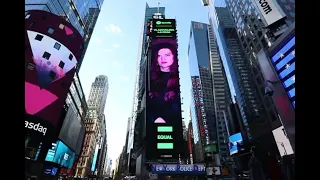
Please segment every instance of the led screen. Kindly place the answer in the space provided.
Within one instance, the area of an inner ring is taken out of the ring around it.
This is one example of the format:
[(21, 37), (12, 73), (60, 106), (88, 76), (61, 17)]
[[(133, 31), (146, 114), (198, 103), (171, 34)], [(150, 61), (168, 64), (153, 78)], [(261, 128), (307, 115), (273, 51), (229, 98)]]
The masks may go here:
[(236, 133), (238, 134), (235, 134), (229, 137), (229, 143), (228, 143), (230, 155), (232, 155), (239, 152), (241, 150), (239, 146), (243, 145), (243, 139), (241, 133)]
[(72, 107), (69, 107), (66, 115), (64, 119), (63, 124), (60, 131), (59, 135), (59, 139), (63, 141), (67, 146), (71, 148), (71, 150), (76, 151), (77, 145), (77, 139), (79, 138), (79, 134), (82, 127), (81, 121), (78, 120), (77, 115), (75, 111)]
[[(158, 159), (169, 158), (178, 159), (178, 155), (181, 151), (182, 133), (182, 123), (181, 110), (180, 91), (177, 46), (177, 40), (175, 37), (167, 38), (171, 35), (169, 32), (165, 37), (153, 36), (151, 43), (151, 55), (148, 60), (147, 103), (146, 109), (147, 119), (146, 127), (147, 131), (148, 146), (147, 153), (147, 159)], [(167, 24), (169, 22), (176, 22), (173, 20), (162, 19), (161, 20), (153, 20), (153, 25), (155, 21), (157, 21), (160, 25), (159, 21), (163, 24)], [(175, 26), (173, 26), (174, 30)]]
[(55, 176), (58, 171), (58, 168), (53, 166), (48, 166), (44, 168), (44, 173), (52, 176)]
[(272, 54), (270, 58), (279, 78), (281, 81), (290, 99), (293, 106), (294, 108), (295, 106), (295, 36), (292, 36), (289, 40), (282, 44), (278, 50)]
[(72, 167), (75, 157), (75, 153), (62, 142), (59, 139), (56, 143), (52, 143), (52, 148), (48, 150), (47, 156), (46, 156), (45, 160), (51, 162), (53, 162), (70, 169)]
[(279, 152), (281, 156), (290, 155), (294, 153), (290, 142), (287, 136), (283, 126), (280, 127), (272, 131), (273, 135), (277, 145)]
[(96, 146), (93, 158), (91, 169), (92, 172), (94, 172), (96, 168), (97, 159), (98, 155), (99, 145), (96, 145)]
[[(28, 15), (25, 20), (25, 69), (25, 110), (27, 114), (36, 116), (46, 121), (50, 122), (53, 126), (57, 127), (63, 105), (65, 101), (67, 93), (72, 82), (78, 61), (81, 56), (83, 41), (81, 36), (73, 26), (60, 17), (45, 11), (28, 11)], [(41, 18), (38, 17), (46, 17), (45, 21)]]

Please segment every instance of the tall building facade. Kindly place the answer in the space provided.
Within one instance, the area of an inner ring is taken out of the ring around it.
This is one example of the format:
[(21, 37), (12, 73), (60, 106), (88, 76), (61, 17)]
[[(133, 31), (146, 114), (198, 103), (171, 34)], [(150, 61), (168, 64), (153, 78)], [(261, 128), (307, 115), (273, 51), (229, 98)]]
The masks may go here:
[(190, 107), (195, 149), (193, 161), (196, 163), (206, 161), (206, 153), (212, 153), (216, 154), (214, 158), (214, 164), (220, 166), (222, 161), (228, 157), (229, 157), (227, 147), (227, 132), (225, 123), (228, 118), (228, 113), (225, 112), (228, 104), (231, 102), (230, 93), (226, 76), (220, 57), (218, 48), (213, 31), (209, 24), (195, 22), (191, 22), (190, 40), (188, 52), (189, 56), (189, 65), (192, 84), (191, 95), (191, 107)]
[[(136, 79), (133, 97), (132, 117), (132, 121), (128, 138), (127, 152), (130, 153), (128, 157), (129, 158), (129, 164), (135, 160), (131, 161), (131, 159), (135, 159), (134, 157), (132, 158), (132, 152), (134, 148), (135, 138), (136, 140), (139, 135), (139, 134), (134, 135), (135, 131), (137, 133), (143, 132), (136, 129), (143, 123), (138, 120), (139, 114), (141, 114), (141, 110), (143, 94), (145, 92), (146, 66), (146, 60), (147, 32), (147, 24), (149, 19), (152, 19), (153, 14), (158, 12), (159, 11), (163, 16), (165, 13), (165, 7), (151, 7), (146, 3), (145, 13), (144, 17), (143, 24), (140, 36), (140, 43), (138, 47), (139, 49), (138, 51), (137, 64)], [(137, 150), (139, 149), (135, 149), (135, 151)]]
[(108, 80), (107, 76), (103, 75), (99, 75), (99, 76), (95, 78), (95, 80), (92, 84), (88, 100), (88, 108), (91, 109), (95, 109), (100, 114), (98, 115), (102, 115), (104, 111), (107, 97), (109, 87)]
[(106, 123), (105, 116), (104, 113), (101, 117), (100, 124), (100, 131), (101, 137), (99, 146), (100, 150), (100, 151), (97, 162), (97, 168), (98, 174), (96, 174), (100, 177), (104, 176), (104, 171), (107, 155), (108, 144), (107, 143), (107, 138)]
[(84, 44), (83, 53), (81, 58), (78, 62), (77, 67), (77, 72), (79, 72), (81, 64), (89, 42), (91, 36), (102, 6), (104, 0), (79, 0), (71, 1), (63, 0), (59, 1), (49, 0), (25, 0), (25, 11), (32, 10), (41, 10), (49, 12), (60, 16), (73, 25), (78, 31), (84, 39)]
[[(100, 75), (95, 78), (95, 80), (92, 84), (88, 100), (88, 110), (85, 122), (86, 133), (82, 153), (78, 163), (76, 173), (76, 177), (85, 177), (90, 174), (92, 174), (91, 169), (92, 163), (97, 163), (93, 161), (94, 152), (97, 145), (100, 149), (100, 153), (105, 153), (106, 149), (106, 134), (105, 117), (103, 113), (105, 107), (108, 91), (109, 86), (108, 84), (108, 80), (107, 76)], [(102, 155), (98, 160), (104, 157), (106, 157)], [(98, 169), (100, 168), (100, 164), (98, 163)]]
[(263, 75), (259, 64), (258, 57), (259, 52), (268, 50), (281, 35), (287, 30), (290, 25), (294, 24), (295, 18), (295, 0), (289, 0), (257, 1), (249, 0), (233, 1), (231, 0), (202, 0), (203, 4), (208, 7), (210, 20), (215, 30), (216, 35), (218, 38), (218, 44), (221, 51), (221, 55), (229, 69), (233, 81), (242, 118), (250, 143), (254, 145), (261, 161), (266, 162), (269, 154), (276, 156), (278, 155), (276, 143), (271, 131), (283, 125), (280, 118), (279, 110), (271, 98), (266, 97), (266, 88), (268, 80)]

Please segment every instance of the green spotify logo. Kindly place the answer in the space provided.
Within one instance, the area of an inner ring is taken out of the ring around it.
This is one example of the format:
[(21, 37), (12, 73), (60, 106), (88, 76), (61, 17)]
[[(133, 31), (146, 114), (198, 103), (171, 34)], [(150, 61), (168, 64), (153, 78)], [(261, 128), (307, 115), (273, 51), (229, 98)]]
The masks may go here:
[(164, 21), (156, 21), (157, 26), (158, 25), (162, 25), (160, 24), (165, 25), (171, 25), (173, 23), (169, 21), (168, 22)]

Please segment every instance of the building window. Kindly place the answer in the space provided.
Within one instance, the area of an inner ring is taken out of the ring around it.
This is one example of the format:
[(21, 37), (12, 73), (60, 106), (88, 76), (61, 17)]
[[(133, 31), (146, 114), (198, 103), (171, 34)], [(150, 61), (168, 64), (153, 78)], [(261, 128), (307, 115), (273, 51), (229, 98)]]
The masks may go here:
[(285, 5), (285, 8), (288, 10), (292, 10), (292, 9), (289, 5)]
[(36, 40), (41, 41), (43, 38), (43, 36), (39, 34), (37, 34), (35, 38)]
[(59, 50), (61, 46), (60, 44), (56, 42), (54, 46), (55, 49)]
[(291, 17), (295, 18), (295, 13), (293, 12), (291, 12), (289, 13)]
[(51, 54), (45, 51), (42, 57), (48, 60), (49, 60), (49, 59), (51, 55)]
[(53, 34), (54, 30), (53, 28), (48, 28), (48, 31), (46, 31), (50, 34)]

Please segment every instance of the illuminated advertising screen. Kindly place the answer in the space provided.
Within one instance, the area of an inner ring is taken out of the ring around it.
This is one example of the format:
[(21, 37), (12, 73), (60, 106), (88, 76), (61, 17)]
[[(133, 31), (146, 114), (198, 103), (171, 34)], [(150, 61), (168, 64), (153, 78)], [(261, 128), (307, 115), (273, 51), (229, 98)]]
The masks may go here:
[(155, 38), (176, 38), (176, 23), (175, 19), (153, 19), (152, 22), (152, 37)]
[(99, 145), (96, 145), (93, 158), (91, 169), (91, 172), (94, 172), (96, 168), (97, 161), (98, 155)]
[(152, 167), (152, 173), (155, 174), (180, 174), (199, 175), (205, 175), (206, 173), (206, 168), (204, 164), (184, 164), (186, 165), (178, 164), (153, 164)]
[[(146, 110), (147, 120), (146, 124), (147, 140), (147, 160), (156, 159), (164, 159), (169, 158), (178, 160), (179, 154), (181, 153), (182, 141), (182, 121), (181, 110), (180, 91), (177, 46), (177, 39), (174, 37), (168, 38), (156, 36), (152, 37), (151, 46), (151, 56), (148, 61), (147, 102)], [(155, 21), (168, 22), (175, 24), (174, 20), (163, 19), (161, 20), (153, 20), (153, 24)]]
[(75, 153), (62, 142), (59, 139), (56, 143), (52, 143), (52, 148), (48, 150), (48, 152), (44, 161), (53, 162), (69, 169), (72, 168), (73, 163), (75, 159)]
[(44, 169), (44, 173), (48, 175), (55, 176), (57, 173), (58, 172), (58, 168), (53, 166), (46, 166)]
[(54, 128), (58, 126), (62, 108), (75, 73), (77, 63), (81, 56), (83, 43), (82, 37), (76, 29), (71, 24), (60, 17), (45, 11), (33, 10), (27, 12), (25, 19), (25, 102), (25, 110), (26, 114), (36, 116), (51, 123)]
[(243, 139), (241, 133), (236, 133), (238, 134), (235, 134), (229, 137), (229, 142), (228, 144), (230, 155), (232, 155), (239, 152), (245, 150), (240, 148), (243, 147)]
[(295, 37), (294, 35), (282, 44), (278, 50), (271, 55), (270, 58), (278, 76), (283, 86), (284, 87), (293, 106), (294, 108), (295, 106)]
[(206, 118), (206, 114), (204, 110), (203, 92), (202, 90), (201, 81), (199, 76), (191, 76), (192, 89), (195, 107), (196, 114), (197, 118), (200, 137), (202, 141), (203, 142), (207, 142), (208, 138), (209, 140), (209, 135), (205, 128), (207, 126), (204, 126), (207, 120)]
[(273, 130), (272, 132), (278, 148), (280, 155), (283, 156), (294, 154), (294, 152), (292, 148), (291, 144), (288, 138), (283, 126), (282, 126), (278, 128)]

